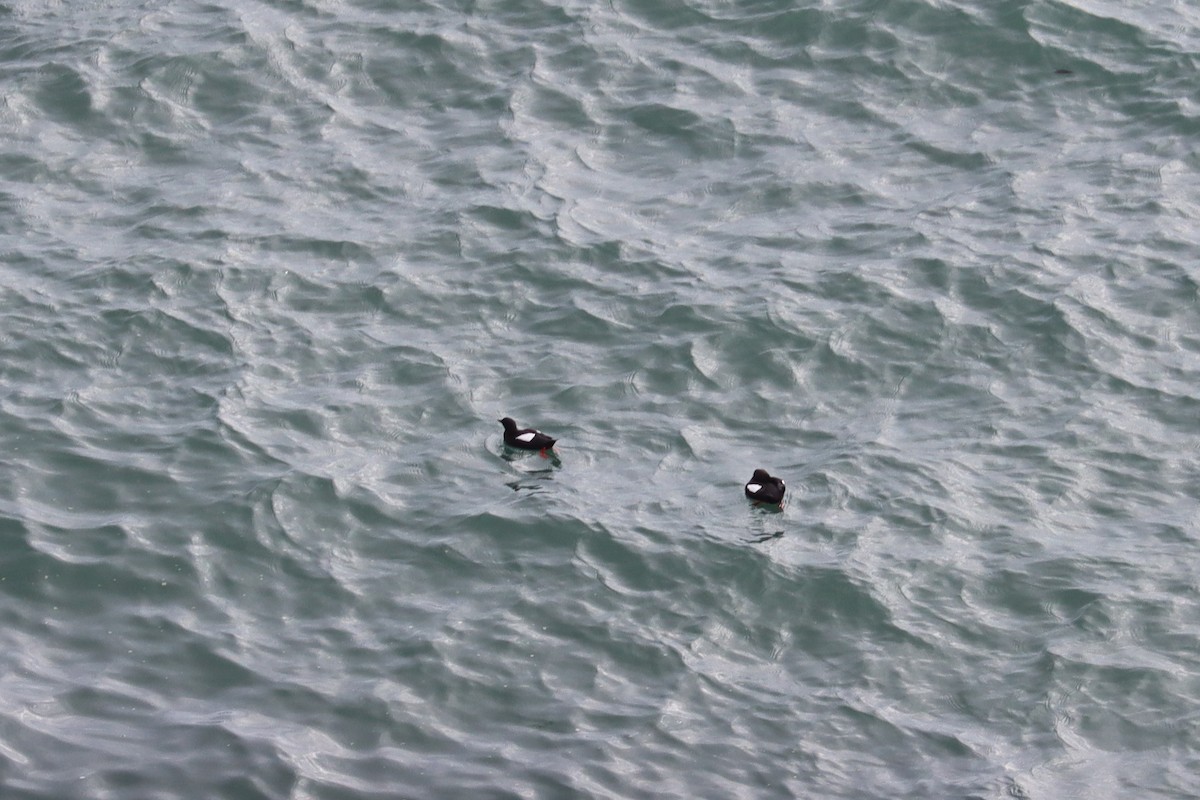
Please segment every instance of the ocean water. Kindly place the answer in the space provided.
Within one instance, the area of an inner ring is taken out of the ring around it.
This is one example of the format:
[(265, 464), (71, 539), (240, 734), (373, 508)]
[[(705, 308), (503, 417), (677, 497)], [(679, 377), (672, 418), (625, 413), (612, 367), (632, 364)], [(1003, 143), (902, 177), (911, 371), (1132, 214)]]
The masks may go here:
[[(1196, 99), (1200, 13), (1187, 3), (1126, 4), (1114, 0), (781, 2), (512, 0), (9, 0), (0, 4), (0, 702), (0, 798), (214, 798), (1180, 798), (1200, 796), (1200, 438), (1200, 100)], [(560, 438), (554, 459), (505, 452), (496, 420), (508, 415)], [(740, 487), (758, 466), (789, 482), (782, 512), (749, 506)]]

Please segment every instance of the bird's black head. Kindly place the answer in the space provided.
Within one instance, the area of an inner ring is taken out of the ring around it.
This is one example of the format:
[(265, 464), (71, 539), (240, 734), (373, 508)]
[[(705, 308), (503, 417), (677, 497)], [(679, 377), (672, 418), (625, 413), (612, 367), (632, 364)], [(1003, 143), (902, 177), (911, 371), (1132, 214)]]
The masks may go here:
[(760, 468), (754, 471), (752, 478), (752, 480), (760, 482), (768, 481), (770, 477), (769, 473), (765, 470)]
[(506, 417), (499, 420), (500, 423), (504, 426), (505, 430), (515, 430), (517, 426), (515, 422), (512, 418)]

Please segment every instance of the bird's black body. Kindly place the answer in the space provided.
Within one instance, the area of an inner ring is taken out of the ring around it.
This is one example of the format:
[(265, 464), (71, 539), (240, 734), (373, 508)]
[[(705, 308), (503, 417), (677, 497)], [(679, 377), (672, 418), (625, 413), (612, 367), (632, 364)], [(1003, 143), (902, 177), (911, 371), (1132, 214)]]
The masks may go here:
[(511, 447), (525, 450), (542, 451), (548, 450), (554, 446), (556, 439), (533, 429), (518, 429), (517, 424), (513, 419), (507, 417), (499, 420), (504, 427), (504, 443)]
[(785, 485), (782, 479), (770, 476), (764, 469), (756, 469), (751, 479), (745, 486), (745, 493), (748, 498), (754, 501), (774, 505), (782, 505), (785, 491)]

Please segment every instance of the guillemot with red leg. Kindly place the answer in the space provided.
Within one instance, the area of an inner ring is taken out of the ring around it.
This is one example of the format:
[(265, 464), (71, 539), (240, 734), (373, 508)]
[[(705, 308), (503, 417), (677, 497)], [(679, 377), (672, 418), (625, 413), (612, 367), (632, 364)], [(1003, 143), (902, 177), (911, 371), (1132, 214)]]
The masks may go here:
[(504, 426), (504, 441), (506, 445), (519, 449), (537, 451), (544, 457), (549, 457), (547, 451), (553, 448), (557, 440), (532, 428), (520, 429), (512, 418), (506, 417), (498, 421)]

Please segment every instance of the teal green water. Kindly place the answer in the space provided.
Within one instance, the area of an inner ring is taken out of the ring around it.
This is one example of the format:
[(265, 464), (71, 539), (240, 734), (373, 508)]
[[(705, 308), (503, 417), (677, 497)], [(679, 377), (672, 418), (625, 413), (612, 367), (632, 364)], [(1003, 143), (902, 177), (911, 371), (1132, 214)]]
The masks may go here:
[[(349, 0), (43, 3), (0, 2), (0, 365), (0, 794), (4, 799), (179, 798), (1104, 798), (1200, 796), (1200, 580), (1196, 571), (1200, 408), (1198, 13), (1181, 4), (1136, 10), (1114, 2), (546, 3)], [(496, 420), (508, 415), (560, 438), (557, 460), (505, 453)], [(788, 505), (778, 514), (749, 506), (740, 488), (757, 466), (788, 480)]]

